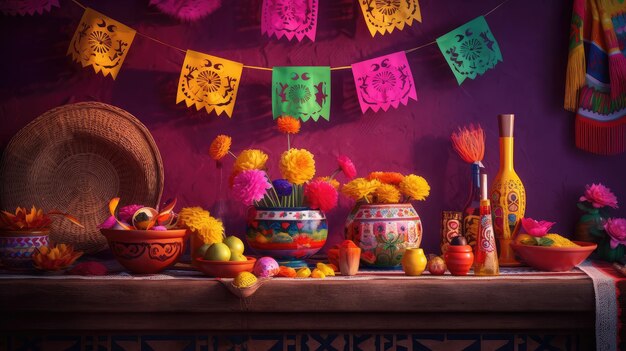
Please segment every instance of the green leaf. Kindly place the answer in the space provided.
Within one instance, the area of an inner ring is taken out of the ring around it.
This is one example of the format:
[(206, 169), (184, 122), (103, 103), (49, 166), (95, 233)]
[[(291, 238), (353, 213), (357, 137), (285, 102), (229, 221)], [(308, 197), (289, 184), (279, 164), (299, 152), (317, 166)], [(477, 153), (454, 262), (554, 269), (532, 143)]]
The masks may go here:
[(582, 210), (587, 212), (589, 209), (585, 204), (584, 202), (578, 202), (577, 205), (578, 208)]
[(540, 246), (550, 246), (554, 244), (554, 241), (551, 239), (545, 237), (541, 237), (540, 239), (539, 237), (538, 244)]
[(582, 216), (581, 216), (580, 220), (583, 222), (589, 222), (594, 221), (594, 222), (599, 220), (601, 218), (597, 215), (591, 214), (586, 214)]

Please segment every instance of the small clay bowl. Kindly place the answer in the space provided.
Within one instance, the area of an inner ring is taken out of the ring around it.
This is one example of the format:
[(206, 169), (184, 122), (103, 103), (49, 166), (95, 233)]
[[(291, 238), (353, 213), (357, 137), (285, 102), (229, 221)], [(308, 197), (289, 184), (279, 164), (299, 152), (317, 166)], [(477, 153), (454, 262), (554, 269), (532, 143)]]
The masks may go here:
[(184, 240), (186, 233), (186, 229), (160, 231), (150, 230), (126, 230), (100, 229), (101, 233), (107, 238), (108, 244), (114, 256), (119, 263), (131, 272), (141, 274), (154, 274), (164, 270), (178, 261), (184, 249)]
[(588, 242), (574, 241), (579, 247), (551, 247), (526, 245), (513, 243), (509, 244), (521, 259), (523, 261), (530, 266), (539, 270), (548, 271), (569, 271), (582, 262), (597, 248), (597, 244)]
[(207, 260), (200, 257), (196, 258), (196, 268), (208, 276), (224, 278), (234, 278), (241, 272), (252, 272), (256, 259), (252, 257), (246, 256), (247, 261), (225, 261)]

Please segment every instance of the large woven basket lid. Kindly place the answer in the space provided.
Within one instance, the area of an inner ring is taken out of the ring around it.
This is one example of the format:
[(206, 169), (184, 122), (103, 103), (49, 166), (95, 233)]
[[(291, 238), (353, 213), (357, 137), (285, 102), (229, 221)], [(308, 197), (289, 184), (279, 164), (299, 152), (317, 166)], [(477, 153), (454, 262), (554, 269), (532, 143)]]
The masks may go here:
[(106, 240), (96, 227), (108, 217), (108, 203), (111, 198), (119, 196), (125, 204), (135, 203), (154, 207), (159, 203), (163, 188), (164, 177), (161, 157), (153, 138), (145, 126), (136, 118), (122, 109), (102, 103), (91, 101), (62, 106), (48, 111), (27, 125), (14, 136), (5, 150), (0, 165), (0, 208), (12, 211), (17, 206), (36, 206), (48, 210), (60, 210), (76, 216), (86, 228), (80, 228), (61, 218), (54, 218), (50, 233), (52, 242), (72, 243), (77, 249), (89, 252), (96, 252), (106, 248)]

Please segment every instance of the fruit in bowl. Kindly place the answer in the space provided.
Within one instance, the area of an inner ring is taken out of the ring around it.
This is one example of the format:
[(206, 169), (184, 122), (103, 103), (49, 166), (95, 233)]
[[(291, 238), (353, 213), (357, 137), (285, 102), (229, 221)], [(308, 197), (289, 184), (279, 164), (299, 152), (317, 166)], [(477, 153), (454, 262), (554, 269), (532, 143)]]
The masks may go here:
[(126, 230), (106, 229), (100, 228), (101, 233), (107, 238), (108, 244), (114, 256), (119, 263), (131, 272), (141, 274), (152, 274), (160, 272), (177, 262), (183, 250), (183, 242), (187, 231), (183, 229), (171, 230)]
[(514, 242), (510, 244), (513, 249), (522, 261), (534, 268), (547, 271), (568, 271), (585, 260), (597, 247), (596, 244), (588, 242), (572, 241), (558, 234), (548, 232), (555, 223), (546, 221), (538, 221), (531, 218), (522, 218), (521, 223), (527, 234), (518, 234)]
[(597, 247), (597, 244), (588, 242), (573, 241), (574, 246), (547, 246), (529, 245), (518, 243), (511, 243), (511, 246), (522, 261), (534, 268), (547, 271), (568, 271), (585, 260)]

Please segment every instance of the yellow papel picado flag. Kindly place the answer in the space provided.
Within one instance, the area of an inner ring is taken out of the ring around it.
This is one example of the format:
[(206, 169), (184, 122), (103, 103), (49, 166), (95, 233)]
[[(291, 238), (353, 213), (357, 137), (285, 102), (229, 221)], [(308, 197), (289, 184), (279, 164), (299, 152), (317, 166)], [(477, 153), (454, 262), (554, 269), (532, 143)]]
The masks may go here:
[(421, 22), (421, 13), (418, 0), (358, 0), (363, 13), (365, 21), (372, 37), (378, 32), (383, 35), (387, 32), (391, 33), (395, 28), (402, 30), (405, 25), (411, 26), (414, 20)]
[(70, 43), (68, 50), (67, 55), (71, 55), (74, 61), (81, 63), (83, 67), (92, 65), (96, 73), (101, 71), (105, 77), (109, 74), (115, 79), (128, 53), (136, 33), (133, 29), (100, 13), (89, 8), (86, 8), (78, 27)]
[(208, 113), (214, 110), (219, 116), (223, 111), (231, 118), (234, 107), (244, 64), (213, 56), (190, 50), (188, 49), (183, 63), (179, 80), (176, 103), (185, 102), (188, 108), (195, 104), (197, 111), (205, 107)]

